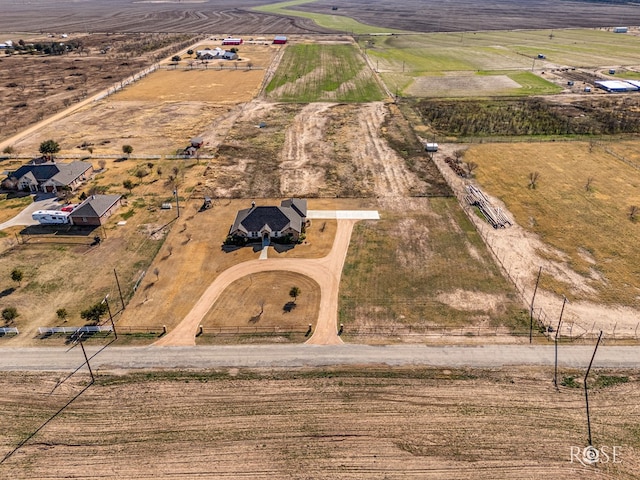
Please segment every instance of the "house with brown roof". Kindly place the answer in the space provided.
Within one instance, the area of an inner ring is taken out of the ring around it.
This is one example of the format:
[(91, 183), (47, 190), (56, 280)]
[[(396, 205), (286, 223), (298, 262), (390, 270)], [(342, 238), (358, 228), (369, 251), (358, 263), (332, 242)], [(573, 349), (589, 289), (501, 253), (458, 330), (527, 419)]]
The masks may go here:
[(122, 204), (122, 195), (92, 195), (75, 208), (69, 215), (70, 223), (79, 226), (98, 226), (104, 224), (107, 220)]
[(281, 243), (298, 242), (305, 229), (307, 210), (307, 200), (292, 198), (281, 202), (281, 206), (256, 206), (254, 202), (250, 208), (239, 211), (233, 224), (230, 229), (229, 236), (234, 239), (246, 242), (261, 241), (265, 244), (275, 241)]

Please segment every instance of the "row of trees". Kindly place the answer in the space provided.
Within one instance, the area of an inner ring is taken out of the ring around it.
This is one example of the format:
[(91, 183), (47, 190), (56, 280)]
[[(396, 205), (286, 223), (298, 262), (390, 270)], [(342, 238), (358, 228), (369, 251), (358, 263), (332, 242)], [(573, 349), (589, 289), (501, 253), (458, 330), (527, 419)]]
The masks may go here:
[[(60, 149), (59, 143), (55, 140), (49, 139), (41, 143), (39, 147), (39, 151), (42, 156), (51, 160), (55, 154), (59, 153)], [(129, 157), (133, 152), (133, 148), (130, 144), (126, 144), (122, 146), (122, 152)], [(13, 153), (13, 148), (6, 147), (4, 153)], [(91, 149), (90, 153), (93, 151)]]

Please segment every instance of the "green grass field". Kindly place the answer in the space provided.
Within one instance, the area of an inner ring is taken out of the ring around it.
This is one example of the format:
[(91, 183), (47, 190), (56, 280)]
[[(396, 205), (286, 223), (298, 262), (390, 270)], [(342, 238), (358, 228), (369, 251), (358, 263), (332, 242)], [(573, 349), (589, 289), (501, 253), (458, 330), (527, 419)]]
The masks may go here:
[(460, 208), (455, 198), (431, 198), (422, 208), (399, 215), (388, 212), (381, 213), (382, 219), (373, 223), (361, 222), (356, 225), (345, 264), (340, 289), (340, 321), (345, 324), (350, 332), (368, 326), (409, 329), (413, 332), (423, 332), (440, 327), (504, 326), (516, 330), (522, 330), (521, 315), (522, 311), (511, 286), (507, 283), (490, 257), (480, 236)]
[[(403, 93), (420, 78), (447, 75), (455, 76), (456, 72), (466, 75), (506, 75), (523, 87), (518, 89), (506, 89), (496, 86), (495, 91), (482, 92), (478, 95), (532, 95), (557, 93), (561, 88), (531, 73), (532, 68), (539, 72), (551, 64), (590, 68), (595, 68), (604, 65), (636, 65), (640, 63), (640, 41), (638, 37), (615, 34), (601, 30), (577, 29), (573, 30), (505, 31), (421, 34), (382, 36), (361, 36), (358, 40), (377, 69), (390, 90)], [(422, 96), (414, 90), (408, 95)], [(546, 59), (537, 59), (538, 54), (544, 54)], [(446, 91), (435, 96), (447, 96)], [(459, 96), (453, 91), (451, 96)]]
[[(563, 143), (513, 144), (485, 144), (472, 147), (465, 153), (465, 161), (475, 161), (479, 166), (476, 172), (477, 180), (486, 191), (504, 201), (517, 222), (531, 230), (557, 252), (541, 252), (542, 255), (567, 264), (571, 269), (583, 277), (588, 289), (580, 291), (571, 286), (572, 281), (543, 276), (542, 286), (572, 299), (590, 300), (609, 305), (639, 306), (640, 264), (637, 254), (637, 240), (640, 236), (640, 221), (631, 221), (628, 215), (630, 205), (640, 206), (640, 171), (608, 154), (602, 146), (591, 146), (587, 143)], [(530, 172), (539, 172), (539, 178), (536, 189), (528, 188)], [(589, 178), (593, 179), (590, 188), (585, 187)]]
[(274, 77), (266, 88), (267, 96), (278, 101), (307, 103), (317, 101), (358, 102), (365, 102), (382, 100), (384, 95), (373, 73), (368, 67), (356, 47), (349, 45), (300, 44), (288, 46), (283, 58)]
[(307, 18), (312, 20), (321, 27), (354, 34), (383, 33), (398, 33), (403, 31), (401, 30), (392, 29), (373, 26), (361, 23), (349, 17), (338, 15), (321, 14), (290, 9), (290, 7), (313, 2), (315, 0), (293, 0), (253, 8), (253, 10), (268, 13)]

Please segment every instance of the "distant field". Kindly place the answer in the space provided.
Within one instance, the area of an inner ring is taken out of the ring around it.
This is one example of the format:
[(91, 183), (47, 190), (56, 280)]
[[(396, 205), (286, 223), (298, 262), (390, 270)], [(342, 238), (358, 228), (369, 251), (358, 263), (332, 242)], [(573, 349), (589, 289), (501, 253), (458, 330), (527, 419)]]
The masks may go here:
[(165, 102), (189, 101), (194, 102), (239, 103), (251, 100), (258, 93), (264, 74), (264, 70), (247, 70), (241, 68), (237, 70), (217, 70), (212, 68), (207, 70), (165, 70), (157, 71), (140, 81), (118, 93), (113, 99), (118, 100), (134, 100)]
[(283, 58), (274, 77), (266, 88), (268, 97), (278, 101), (301, 102), (327, 101), (346, 102), (364, 102), (382, 100), (384, 95), (373, 74), (356, 48), (350, 45), (300, 44), (288, 46)]
[[(531, 73), (532, 68), (541, 73), (550, 64), (589, 68), (607, 65), (636, 65), (640, 63), (640, 38), (632, 35), (622, 35), (600, 30), (575, 29), (570, 30), (496, 31), (387, 36), (362, 36), (358, 40), (391, 90), (415, 96), (470, 96), (474, 94), (509, 95), (526, 95), (556, 93), (560, 91), (559, 87)], [(450, 89), (445, 88), (447, 79), (432, 78), (444, 75), (459, 78), (455, 75), (506, 75), (523, 88), (506, 88), (501, 84), (478, 89), (470, 80), (466, 89), (454, 83)], [(537, 59), (538, 54), (545, 55), (546, 59)], [(437, 87), (429, 88), (435, 82)]]
[[(637, 255), (637, 243), (634, 239), (640, 238), (640, 222), (630, 220), (627, 214), (631, 205), (640, 206), (640, 171), (610, 155), (600, 146), (572, 142), (568, 143), (506, 144), (485, 144), (472, 147), (465, 154), (465, 161), (475, 161), (479, 166), (475, 176), (484, 189), (503, 200), (518, 223), (534, 232), (558, 253), (540, 252), (564, 263), (584, 278), (589, 291), (574, 291), (568, 278), (566, 283), (543, 275), (542, 287), (560, 295), (610, 305), (640, 306), (638, 287), (640, 283), (640, 261)], [(530, 172), (539, 172), (539, 178), (536, 189), (528, 188)], [(589, 190), (585, 186), (590, 177), (592, 181)]]
[(318, 25), (325, 28), (344, 32), (348, 32), (357, 34), (376, 33), (398, 33), (403, 31), (398, 29), (378, 27), (362, 23), (329, 8), (326, 8), (326, 14), (320, 13), (315, 13), (296, 10), (289, 8), (314, 2), (314, 0), (292, 0), (263, 6), (255, 7), (251, 10), (267, 13), (271, 13), (290, 16), (300, 17), (312, 20)]

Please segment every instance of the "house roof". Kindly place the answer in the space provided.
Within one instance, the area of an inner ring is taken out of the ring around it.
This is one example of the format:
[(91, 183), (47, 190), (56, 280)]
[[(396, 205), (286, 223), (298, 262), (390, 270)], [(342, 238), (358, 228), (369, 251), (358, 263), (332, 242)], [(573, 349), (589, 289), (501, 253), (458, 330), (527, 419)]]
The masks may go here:
[(302, 218), (307, 216), (307, 199), (291, 198), (281, 202), (281, 207), (288, 207), (293, 208)]
[(70, 215), (72, 217), (101, 217), (117, 202), (121, 199), (121, 195), (92, 195), (79, 205)]
[(306, 215), (306, 200), (298, 199), (291, 199), (282, 202), (282, 206), (253, 206), (248, 209), (240, 210), (237, 215), (230, 232), (242, 230), (247, 232), (272, 231), (281, 231), (290, 228), (298, 232), (302, 231), (303, 220)]
[(78, 161), (66, 164), (64, 163), (53, 163), (33, 164), (23, 165), (8, 176), (20, 179), (24, 176), (30, 174), (29, 178), (33, 178), (38, 182), (43, 182), (52, 179), (61, 184), (66, 185), (72, 182), (92, 167), (91, 163)]
[(59, 164), (60, 172), (52, 177), (53, 180), (62, 184), (67, 185), (75, 180), (82, 175), (88, 170), (92, 168), (91, 164), (87, 162), (73, 162), (69, 164)]

